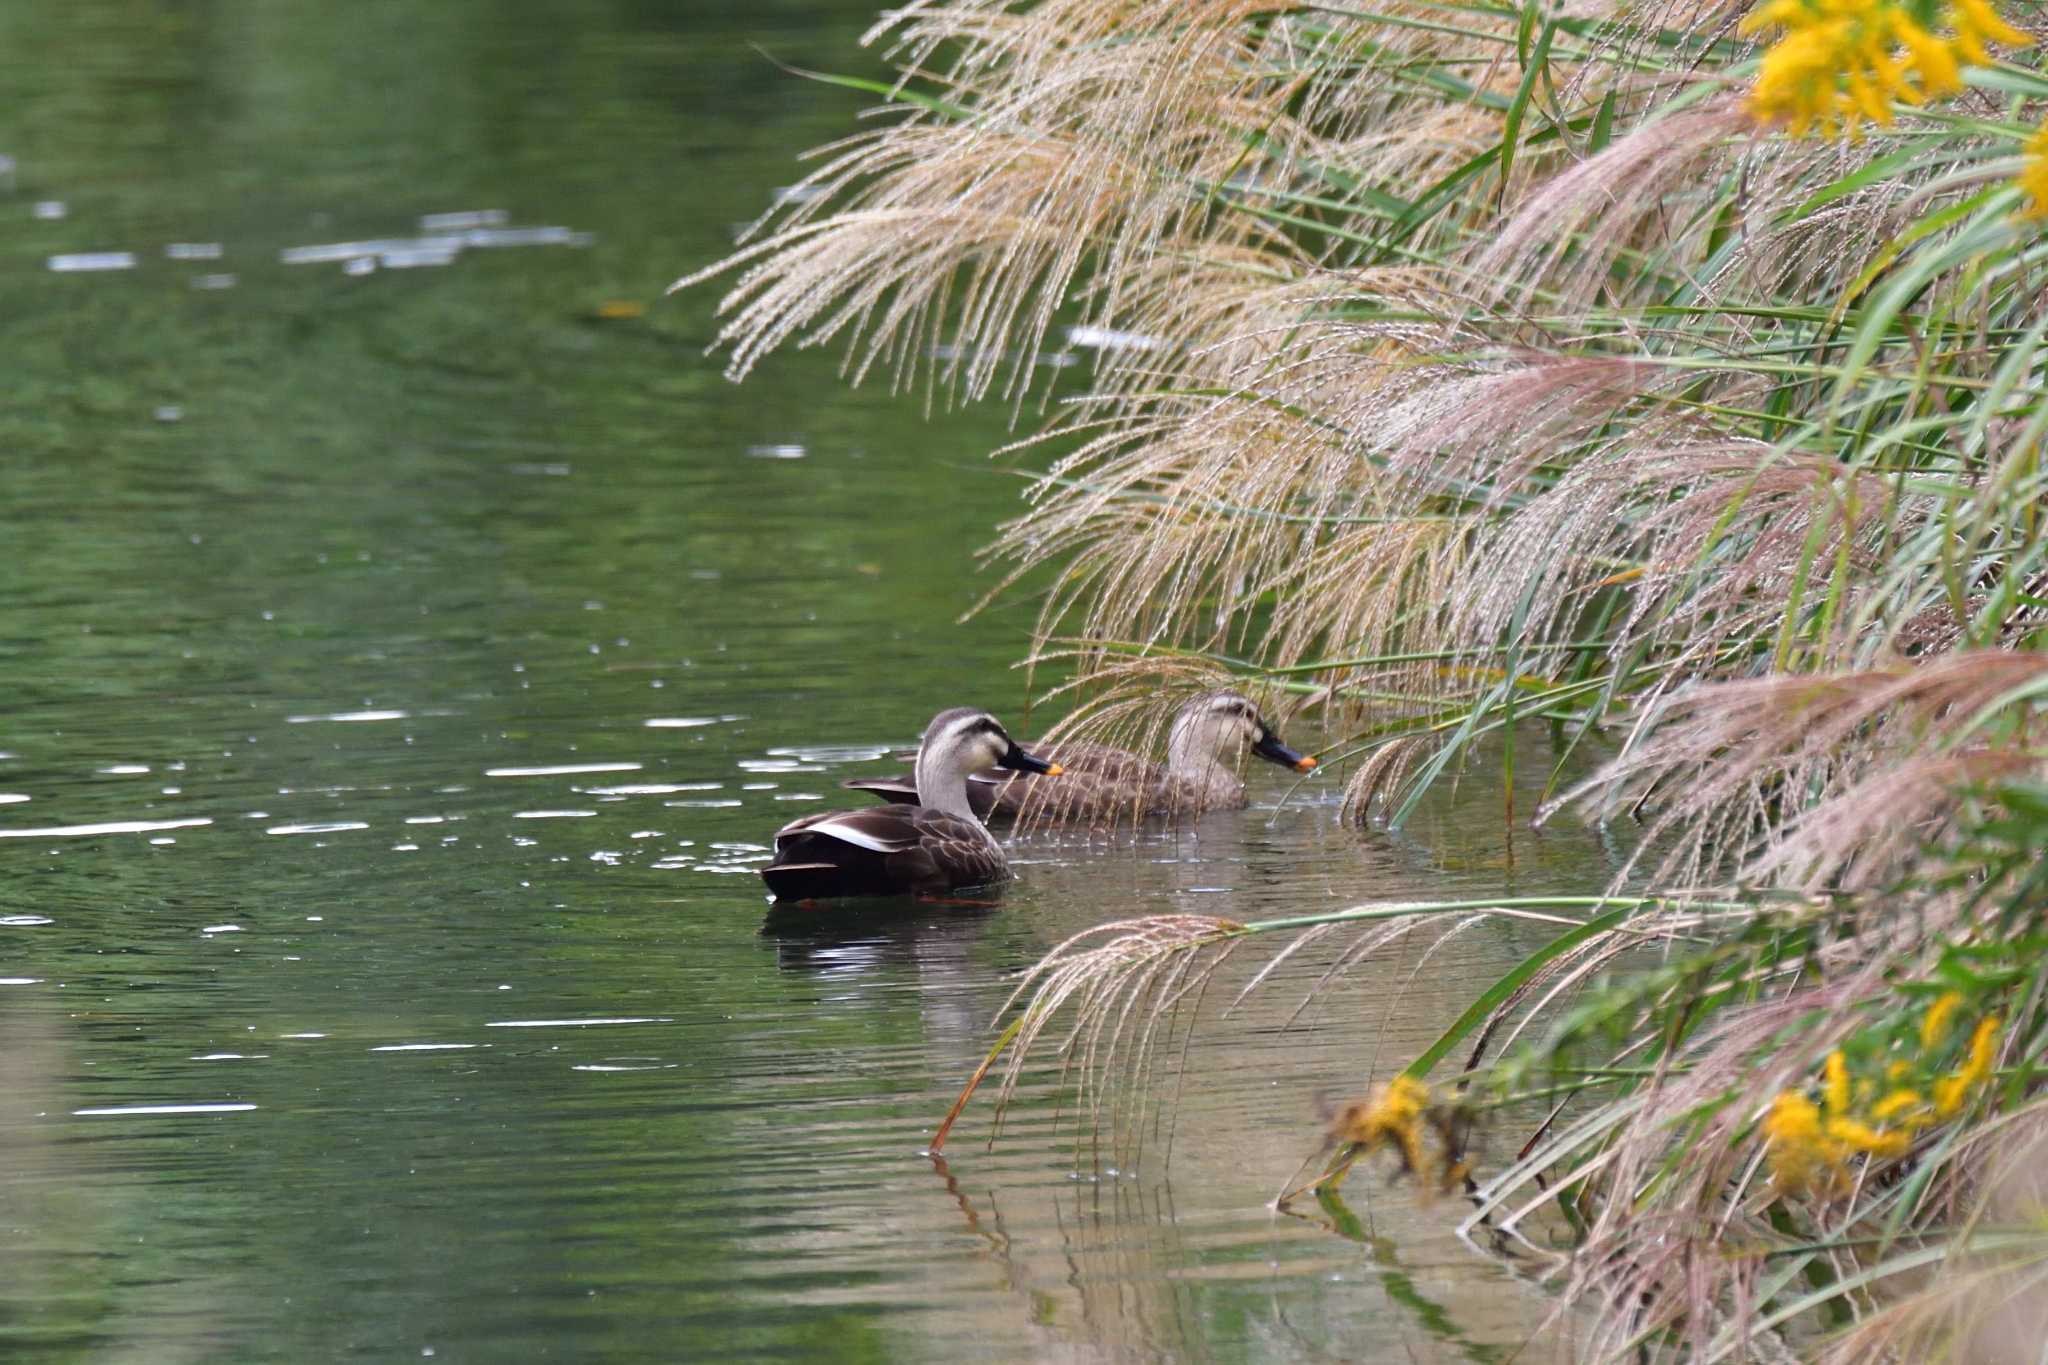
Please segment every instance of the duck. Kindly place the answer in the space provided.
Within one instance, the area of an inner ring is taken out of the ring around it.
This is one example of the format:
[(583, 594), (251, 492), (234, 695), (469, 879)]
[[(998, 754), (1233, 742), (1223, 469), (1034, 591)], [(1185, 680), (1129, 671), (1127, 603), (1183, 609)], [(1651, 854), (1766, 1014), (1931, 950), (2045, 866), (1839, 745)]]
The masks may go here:
[(932, 898), (959, 888), (1001, 883), (1010, 877), (1007, 856), (969, 804), (968, 774), (990, 768), (1058, 778), (1062, 765), (1025, 752), (988, 711), (958, 707), (936, 714), (922, 735), (914, 771), (914, 790), (922, 799), (852, 810), (821, 812), (789, 822), (774, 835), (774, 860), (759, 871), (777, 902), (911, 894)]
[[(966, 781), (966, 795), (973, 813), (991, 822), (1025, 820), (1043, 825), (1101, 825), (1148, 817), (1188, 818), (1215, 809), (1244, 809), (1250, 798), (1235, 770), (1243, 748), (1279, 766), (1306, 773), (1317, 767), (1316, 759), (1286, 746), (1249, 699), (1233, 691), (1214, 691), (1192, 698), (1172, 720), (1165, 764), (1113, 746), (1081, 742), (1056, 743), (1036, 750), (1063, 768), (1057, 788), (1025, 773), (973, 772)], [(841, 785), (880, 796), (890, 803), (917, 803), (923, 788), (913, 779), (850, 779)]]

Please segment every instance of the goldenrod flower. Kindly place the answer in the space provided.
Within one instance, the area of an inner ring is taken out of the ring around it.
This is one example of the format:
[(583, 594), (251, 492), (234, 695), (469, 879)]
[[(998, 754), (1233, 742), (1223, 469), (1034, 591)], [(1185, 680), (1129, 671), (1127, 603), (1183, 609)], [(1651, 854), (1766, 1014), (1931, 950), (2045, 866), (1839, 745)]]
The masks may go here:
[(1961, 1109), (1970, 1092), (1988, 1078), (1991, 1070), (1998, 1019), (1992, 1016), (1981, 1020), (1973, 1034), (1969, 1050), (1962, 1066), (1949, 1076), (1937, 1082), (1934, 1090), (1936, 1110), (1941, 1117), (1950, 1117)]
[(1929, 1008), (1921, 1026), (1920, 1039), (1923, 1051), (1932, 1051), (1945, 1040), (1949, 1024), (1964, 1001), (1960, 992), (1950, 991), (1940, 996)]
[(1419, 1176), (1428, 1168), (1423, 1146), (1421, 1119), (1430, 1102), (1429, 1086), (1408, 1076), (1400, 1076), (1374, 1089), (1365, 1102), (1348, 1105), (1339, 1115), (1334, 1127), (1336, 1137), (1368, 1149), (1384, 1145), (1397, 1149), (1406, 1169)]
[(2044, 125), (2031, 136), (2025, 145), (2027, 160), (2018, 177), (2018, 182), (2029, 196), (2029, 206), (2023, 211), (2030, 217), (2048, 217), (2048, 125)]
[(1928, 10), (1907, 0), (1767, 0), (1742, 21), (1742, 32), (1780, 29), (1783, 35), (1764, 55), (1748, 102), (1751, 113), (1760, 122), (1785, 125), (1796, 135), (1814, 127), (1830, 137), (1839, 129), (1854, 137), (1863, 121), (1889, 125), (1894, 100), (1914, 104), (1962, 89), (1961, 67), (1993, 60), (1986, 44), (2026, 45), (2032, 38), (2003, 21), (1988, 0), (1954, 0), (1941, 15), (1953, 36), (1937, 35), (1921, 22)]
[(1895, 1157), (1904, 1153), (1910, 1144), (1910, 1135), (1903, 1131), (1878, 1129), (1852, 1118), (1830, 1118), (1825, 1125), (1826, 1136), (1841, 1150), (1865, 1153), (1876, 1157)]
[(1925, 1121), (1923, 1097), (1917, 1091), (1908, 1088), (1895, 1090), (1870, 1109), (1871, 1118), (1880, 1123), (1888, 1123), (1905, 1115), (1908, 1127), (1916, 1127)]
[(1760, 1126), (1766, 1140), (1766, 1155), (1774, 1183), (1786, 1193), (1828, 1192), (1836, 1187), (1841, 1180), (1842, 1151), (1824, 1130), (1819, 1109), (1803, 1093), (1788, 1091), (1778, 1094)]
[(1955, 45), (1972, 64), (1989, 64), (1993, 59), (1985, 46), (1986, 41), (2009, 46), (2028, 46), (2033, 41), (2029, 35), (2004, 22), (1987, 0), (1955, 0), (1949, 11), (1950, 22), (1956, 31)]
[(1848, 1112), (1850, 1099), (1850, 1083), (1845, 1059), (1841, 1050), (1837, 1049), (1828, 1054), (1824, 1066), (1823, 1095), (1829, 1115), (1839, 1116)]
[(1937, 1082), (1934, 1088), (1935, 1110), (1940, 1117), (1948, 1118), (1960, 1111), (1972, 1090), (1988, 1079), (1992, 1071), (1999, 1020), (1996, 1016), (1988, 1016), (1976, 1026), (1964, 1064), (1953, 1073)]

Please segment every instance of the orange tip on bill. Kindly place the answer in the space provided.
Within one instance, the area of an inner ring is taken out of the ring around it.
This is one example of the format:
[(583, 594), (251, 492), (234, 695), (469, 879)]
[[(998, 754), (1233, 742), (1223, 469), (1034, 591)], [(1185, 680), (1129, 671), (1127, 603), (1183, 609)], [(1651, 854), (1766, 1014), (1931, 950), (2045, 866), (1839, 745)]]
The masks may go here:
[(1064, 770), (1061, 764), (1053, 763), (1048, 768), (1045, 775), (1050, 776), (1058, 776), (1062, 774)]
[(1296, 771), (1307, 772), (1314, 769), (1318, 766), (1317, 760), (1312, 756), (1303, 755), (1294, 765)]

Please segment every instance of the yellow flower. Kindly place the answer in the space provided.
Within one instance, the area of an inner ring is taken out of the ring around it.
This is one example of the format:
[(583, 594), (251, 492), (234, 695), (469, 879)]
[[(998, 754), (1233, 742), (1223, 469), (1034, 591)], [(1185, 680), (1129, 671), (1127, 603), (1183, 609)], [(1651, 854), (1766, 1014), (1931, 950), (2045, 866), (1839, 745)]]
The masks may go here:
[(2030, 205), (2023, 211), (2027, 216), (2037, 218), (2048, 217), (2048, 125), (2044, 125), (2031, 136), (2025, 145), (2027, 160), (2018, 177), (2018, 182), (2028, 195)]
[(1937, 37), (1902, 14), (1895, 22), (1897, 37), (1905, 44), (1911, 64), (1919, 76), (1921, 92), (1926, 98), (1961, 92), (1960, 66), (1949, 42)]
[(1907, 1122), (1909, 1127), (1918, 1126), (1925, 1121), (1924, 1111), (1924, 1101), (1919, 1092), (1911, 1089), (1899, 1089), (1888, 1095), (1871, 1109), (1871, 1119), (1883, 1124), (1903, 1115), (1908, 1115)]
[(1853, 138), (1864, 121), (1888, 126), (1894, 100), (1914, 104), (1962, 89), (1961, 68), (1994, 60), (1986, 44), (2026, 45), (2030, 36), (2006, 23), (1987, 0), (1953, 0), (1942, 15), (1953, 36), (1938, 35), (1920, 23), (1905, 0), (1768, 0), (1742, 20), (1741, 32), (1780, 30), (1783, 34), (1765, 53), (1749, 98), (1750, 113), (1761, 123), (1785, 125), (1795, 136), (1813, 127), (1832, 137), (1838, 127)]
[(1935, 1108), (1939, 1117), (1948, 1118), (1961, 1110), (1970, 1092), (1988, 1079), (1992, 1071), (1999, 1020), (1996, 1016), (1988, 1016), (1976, 1026), (1964, 1064), (1953, 1073), (1937, 1082), (1934, 1088)]
[(1788, 1194), (1834, 1191), (1841, 1183), (1843, 1154), (1839, 1144), (1826, 1134), (1818, 1108), (1802, 1092), (1786, 1091), (1778, 1094), (1760, 1126), (1766, 1140), (1766, 1158), (1775, 1184)]
[(1828, 1054), (1824, 1066), (1823, 1094), (1829, 1115), (1839, 1116), (1848, 1112), (1850, 1097), (1850, 1083), (1845, 1059), (1841, 1050), (1837, 1049)]
[(1944, 1041), (1950, 1023), (1963, 1002), (1963, 997), (1960, 992), (1950, 991), (1940, 996), (1929, 1008), (1922, 1024), (1920, 1038), (1923, 1051), (1931, 1051)]
[(1431, 1100), (1428, 1085), (1408, 1076), (1398, 1076), (1385, 1084), (1374, 1088), (1366, 1101), (1345, 1106), (1333, 1126), (1335, 1137), (1369, 1149), (1386, 1144), (1400, 1152), (1405, 1169), (1419, 1176), (1428, 1168), (1423, 1144), (1421, 1119)]
[(1830, 1118), (1825, 1125), (1826, 1136), (1841, 1149), (1865, 1153), (1878, 1157), (1895, 1157), (1904, 1153), (1910, 1144), (1910, 1135), (1902, 1131), (1877, 1129), (1852, 1118)]
[(2033, 42), (2032, 37), (2004, 22), (1987, 0), (1956, 0), (1949, 12), (1949, 19), (1957, 34), (1956, 43), (1972, 63), (1987, 64), (1993, 59), (1985, 47), (1985, 41), (2011, 46), (2028, 46)]

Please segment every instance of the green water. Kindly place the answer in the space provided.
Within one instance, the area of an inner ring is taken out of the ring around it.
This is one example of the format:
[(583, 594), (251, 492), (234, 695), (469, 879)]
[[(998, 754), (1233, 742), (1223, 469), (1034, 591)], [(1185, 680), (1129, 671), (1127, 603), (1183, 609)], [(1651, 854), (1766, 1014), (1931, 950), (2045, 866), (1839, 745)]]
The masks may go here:
[[(799, 937), (764, 934), (758, 866), (774, 829), (912, 740), (935, 709), (969, 702), (1019, 714), (1027, 600), (954, 624), (983, 588), (970, 560), (1019, 487), (980, 458), (1007, 433), (1001, 412), (921, 416), (917, 402), (839, 385), (829, 356), (782, 357), (736, 388), (703, 356), (714, 295), (661, 296), (799, 173), (792, 154), (850, 128), (855, 96), (779, 75), (749, 45), (796, 65), (860, 71), (865, 3), (185, 3), (25, 0), (0, 12), (0, 150), (19, 162), (0, 212), (0, 1182), (0, 1355), (21, 1360), (956, 1358), (1493, 1359), (1529, 1336), (1542, 1295), (1451, 1235), (1458, 1210), (1360, 1176), (1350, 1189), (1363, 1240), (1266, 1207), (1318, 1140), (1318, 1095), (1348, 1096), (1410, 1056), (1534, 939), (1490, 923), (1390, 948), (1290, 1030), (1281, 1025), (1328, 956), (1291, 967), (1229, 1019), (1209, 1000), (1180, 1080), (1163, 1064), (1151, 1094), (1176, 1099), (1174, 1138), (1125, 1167), (1091, 1157), (1037, 1072), (993, 1149), (986, 1102), (971, 1110), (942, 1164), (923, 1152), (1018, 972), (1073, 931), (1137, 912), (1285, 915), (1361, 900), (1597, 887), (1612, 863), (1583, 833), (1504, 840), (1492, 781), (1479, 774), (1396, 838), (1340, 828), (1334, 778), (1288, 792), (1280, 774), (1255, 773), (1256, 807), (1171, 838), (1019, 840), (1020, 880), (994, 913), (923, 913)], [(287, 249), (417, 234), (419, 215), (489, 209), (567, 239), (352, 275), (340, 260), (287, 265)], [(54, 271), (55, 254), (132, 251), (132, 270)], [(219, 259), (167, 259), (167, 243), (219, 244)]]

